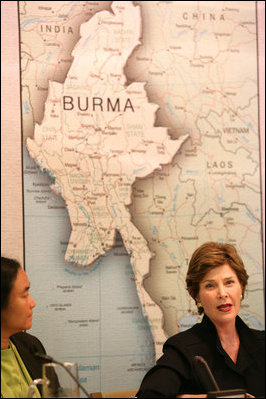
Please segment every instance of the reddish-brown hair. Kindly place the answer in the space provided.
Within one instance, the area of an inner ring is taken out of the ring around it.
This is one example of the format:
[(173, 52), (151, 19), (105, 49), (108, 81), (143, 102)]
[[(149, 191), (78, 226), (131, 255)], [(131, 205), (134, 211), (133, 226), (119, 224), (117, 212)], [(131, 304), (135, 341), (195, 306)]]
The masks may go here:
[[(199, 284), (210, 269), (227, 264), (234, 270), (242, 287), (242, 294), (243, 298), (248, 279), (248, 275), (246, 271), (242, 260), (233, 245), (229, 244), (223, 244), (215, 242), (206, 242), (197, 249), (194, 252), (190, 260), (186, 278), (187, 289), (191, 297), (196, 301), (199, 291)], [(202, 307), (197, 307), (200, 314), (204, 311)]]

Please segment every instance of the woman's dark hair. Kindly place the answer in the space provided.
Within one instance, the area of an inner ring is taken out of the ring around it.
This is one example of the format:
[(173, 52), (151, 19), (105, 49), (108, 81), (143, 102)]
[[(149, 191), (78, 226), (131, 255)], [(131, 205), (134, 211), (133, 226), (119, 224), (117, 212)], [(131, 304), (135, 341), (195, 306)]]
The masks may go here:
[(21, 267), (18, 261), (9, 258), (3, 257), (1, 255), (1, 311), (7, 307), (8, 305), (10, 292), (11, 292), (14, 282), (17, 276), (18, 271)]
[[(227, 264), (235, 271), (242, 288), (242, 298), (244, 298), (244, 294), (248, 279), (248, 275), (246, 271), (242, 260), (233, 245), (229, 244), (223, 244), (215, 242), (206, 242), (197, 249), (194, 252), (189, 263), (186, 279), (187, 290), (192, 298), (197, 302), (196, 298), (198, 297), (200, 283), (208, 271), (215, 267)], [(198, 310), (199, 314), (203, 313), (203, 308), (198, 306)]]

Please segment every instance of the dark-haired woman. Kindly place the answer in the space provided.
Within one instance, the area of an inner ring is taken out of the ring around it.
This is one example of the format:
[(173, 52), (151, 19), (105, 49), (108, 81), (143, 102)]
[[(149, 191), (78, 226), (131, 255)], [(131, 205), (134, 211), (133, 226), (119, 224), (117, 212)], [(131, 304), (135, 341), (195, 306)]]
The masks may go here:
[(248, 278), (244, 265), (234, 246), (212, 242), (208, 242), (199, 247), (191, 257), (186, 278), (188, 292), (196, 302), (200, 314), (205, 313), (202, 321), (186, 331), (176, 334), (167, 340), (163, 349), (164, 353), (153, 368), (147, 373), (142, 382), (137, 397), (141, 398), (164, 397), (205, 397), (208, 391), (217, 390), (207, 372), (205, 367), (195, 362), (195, 355), (206, 361), (212, 372), (220, 390), (242, 389), (246, 391), (246, 397), (265, 397), (265, 332), (249, 328), (238, 315), (240, 304), (244, 296)]
[[(23, 331), (30, 329), (32, 324), (33, 310), (36, 304), (29, 292), (30, 288), (28, 277), (18, 262), (12, 259), (1, 257), (1, 397), (12, 398), (23, 398), (27, 397), (28, 386), (34, 379), (42, 377), (42, 361), (35, 357), (35, 352), (40, 352), (45, 353), (45, 350), (39, 339)], [(34, 397), (41, 397), (39, 390), (36, 388)]]

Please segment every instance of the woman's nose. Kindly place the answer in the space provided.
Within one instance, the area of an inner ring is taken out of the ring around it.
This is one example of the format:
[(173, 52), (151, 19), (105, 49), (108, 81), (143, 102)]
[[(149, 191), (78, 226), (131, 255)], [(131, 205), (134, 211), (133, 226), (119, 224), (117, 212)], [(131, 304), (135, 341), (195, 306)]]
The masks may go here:
[(31, 308), (34, 308), (36, 305), (36, 303), (32, 297), (31, 298)]
[(228, 295), (225, 287), (223, 284), (219, 286), (218, 289), (218, 296), (221, 298), (229, 296)]

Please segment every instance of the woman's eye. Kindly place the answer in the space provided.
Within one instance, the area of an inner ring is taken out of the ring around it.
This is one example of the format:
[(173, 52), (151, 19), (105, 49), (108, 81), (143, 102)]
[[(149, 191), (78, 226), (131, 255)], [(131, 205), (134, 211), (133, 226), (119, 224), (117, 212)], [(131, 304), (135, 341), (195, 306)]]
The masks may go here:
[(208, 285), (207, 283), (205, 287), (208, 288), (212, 288), (214, 285), (210, 283), (208, 283)]
[(233, 280), (229, 280), (225, 283), (228, 285), (233, 284), (235, 282)]

